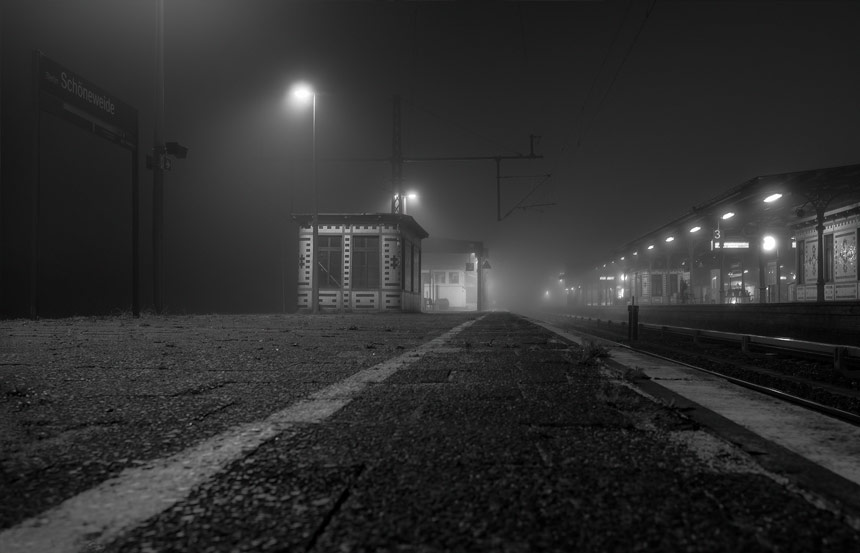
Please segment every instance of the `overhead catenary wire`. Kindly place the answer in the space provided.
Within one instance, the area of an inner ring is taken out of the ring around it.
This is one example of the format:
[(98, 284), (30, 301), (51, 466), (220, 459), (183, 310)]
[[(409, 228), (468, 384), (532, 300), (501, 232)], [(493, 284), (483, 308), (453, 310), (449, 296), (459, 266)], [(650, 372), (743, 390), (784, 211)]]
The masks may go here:
[[(579, 127), (581, 131), (577, 136), (570, 160), (574, 160), (581, 147), (582, 142), (602, 109), (632, 51), (636, 44), (655, 5), (657, 0), (651, 0), (632, 40), (628, 46), (609, 83), (589, 120)], [(599, 68), (595, 75), (585, 99), (578, 113), (578, 119), (583, 120), (595, 89), (601, 77), (630, 14), (634, 1), (628, 0), (623, 16), (604, 55)], [(566, 136), (555, 164), (549, 174), (552, 175), (556, 174), (558, 166), (563, 160), (562, 155), (568, 148), (573, 130)], [(535, 190), (550, 180), (547, 178), (540, 182), (520, 203), (524, 202)], [(511, 211), (517, 208), (516, 205)]]
[[(507, 217), (517, 209), (525, 209), (529, 207), (538, 207), (536, 206), (523, 206), (524, 202), (535, 192), (540, 188), (547, 182), (549, 181), (553, 174), (549, 173), (542, 176), (544, 178), (540, 181), (516, 204), (504, 215), (503, 219)], [(554, 205), (556, 204), (547, 203), (538, 205), (545, 206)]]
[[(600, 65), (592, 80), (591, 84), (584, 100), (576, 117), (582, 119), (588, 106), (599, 79), (614, 48), (623, 27), (627, 20), (632, 4), (632, 0), (628, 0), (623, 16), (604, 55)], [(567, 148), (573, 131), (576, 127), (572, 126), (571, 131), (567, 134), (559, 154), (564, 152)], [(580, 138), (577, 139), (577, 144), (580, 143), (582, 133), (580, 133)]]
[[(562, 156), (568, 148), (575, 129), (577, 129), (576, 120), (582, 122), (598, 82), (615, 47), (622, 30), (626, 23), (634, 0), (628, 0), (622, 17), (605, 52), (597, 71), (595, 74), (585, 98), (577, 114), (576, 119), (571, 126), (571, 129), (564, 138), (562, 146), (559, 151), (558, 157), (549, 174), (555, 174), (558, 167), (562, 160)], [(581, 141), (585, 134), (584, 131), (579, 133), (571, 160), (574, 158), (581, 145)], [(545, 179), (538, 184), (538, 188), (550, 180), (549, 179)], [(523, 201), (537, 189), (535, 188), (521, 201)]]
[[(534, 148), (535, 136), (531, 135), (530, 153), (527, 155), (469, 127), (456, 119), (443, 115), (431, 108), (416, 101), (415, 86), (415, 77), (418, 72), (417, 68), (418, 64), (419, 22), (418, 10), (416, 6), (411, 13), (411, 53), (409, 63), (409, 86), (410, 94), (407, 98), (400, 97), (411, 109), (423, 112), (462, 132), (467, 133), (497, 147), (502, 151), (513, 155), (479, 156), (455, 156), (432, 158), (410, 158), (406, 155), (402, 160), (411, 162), (420, 161), (468, 160), (491, 159), (496, 161), (497, 167), (497, 181), (503, 178), (499, 173), (499, 163), (504, 159), (534, 159), (544, 157), (535, 155)], [(528, 65), (527, 38), (522, 6), (518, 6), (516, 16), (519, 27), (522, 52), (522, 60), (524, 65)], [(545, 174), (543, 179), (534, 186), (508, 213), (505, 217), (517, 209), (525, 209), (531, 206), (523, 206), (524, 202), (537, 190), (550, 179), (551, 174)], [(499, 210), (499, 220), (503, 219)], [(501, 185), (497, 182), (497, 188)]]
[(613, 76), (612, 80), (606, 89), (603, 96), (600, 101), (590, 122), (583, 131), (583, 137), (586, 135), (590, 127), (600, 112), (605, 102), (613, 88), (625, 64), (638, 40), (653, 9), (657, 0), (651, 0), (650, 4), (646, 10), (645, 14), (633, 39), (629, 45)]
[[(602, 109), (638, 40), (658, 0), (651, 0), (635, 34), (613, 74), (611, 81), (606, 88), (591, 117), (585, 120), (586, 111), (591, 102), (593, 94), (602, 75), (610, 57), (615, 50), (616, 44), (629, 17), (634, 0), (628, 0), (624, 13), (595, 75), (585, 99), (580, 108), (577, 118), (580, 119), (579, 132), (575, 141), (570, 161), (574, 160), (594, 122)], [(560, 150), (556, 166), (563, 161), (562, 156), (568, 149), (571, 143), (571, 138), (574, 134), (575, 125), (566, 137)], [(555, 165), (551, 173), (556, 173)]]

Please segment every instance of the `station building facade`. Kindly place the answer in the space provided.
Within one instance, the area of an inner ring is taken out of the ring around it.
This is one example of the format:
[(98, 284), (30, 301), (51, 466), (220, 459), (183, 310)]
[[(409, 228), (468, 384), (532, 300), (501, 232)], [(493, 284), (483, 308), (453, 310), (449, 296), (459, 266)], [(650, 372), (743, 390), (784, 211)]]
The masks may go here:
[[(796, 248), (797, 268), (795, 282), (795, 295), (797, 301), (815, 301), (818, 297), (818, 283), (820, 274), (824, 283), (824, 301), (860, 299), (860, 282), (858, 282), (858, 263), (857, 246), (860, 239), (860, 197), (858, 202), (844, 208), (826, 212), (823, 224), (823, 240), (819, 242), (817, 225), (810, 221), (796, 229)], [(860, 196), (860, 182), (857, 182), (857, 189)], [(823, 259), (819, 260), (818, 252), (822, 254)]]
[(421, 275), (424, 311), (479, 311), (484, 309), (485, 300), (484, 271), (487, 266), (486, 253), (482, 242), (442, 238), (430, 238), (423, 243), (423, 262)]
[(316, 277), (318, 286), (318, 305), (320, 311), (417, 312), (421, 310), (421, 290), (422, 242), (430, 235), (409, 215), (376, 213), (348, 214), (318, 214), (317, 219), (317, 244), (313, 243), (313, 216), (309, 214), (294, 214), (293, 218), (299, 226), (298, 310), (311, 311), (312, 278)]
[(854, 301), (860, 300), (860, 277), (857, 248), (860, 237), (860, 164), (831, 168), (756, 177), (693, 209), (687, 214), (619, 248), (591, 270), (578, 275), (567, 283), (568, 304), (578, 305), (669, 304), (713, 304)]

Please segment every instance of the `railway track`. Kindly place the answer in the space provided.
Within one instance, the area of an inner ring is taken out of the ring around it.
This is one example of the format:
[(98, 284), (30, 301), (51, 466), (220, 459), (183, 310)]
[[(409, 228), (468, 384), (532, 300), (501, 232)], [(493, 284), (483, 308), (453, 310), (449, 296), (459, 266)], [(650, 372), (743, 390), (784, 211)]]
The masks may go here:
[(850, 423), (860, 426), (860, 371), (854, 358), (843, 356), (835, 364), (831, 348), (806, 348), (800, 343), (793, 347), (792, 341), (780, 339), (776, 347), (768, 347), (767, 340), (762, 343), (745, 343), (724, 333), (709, 333), (685, 328), (683, 332), (673, 332), (664, 328), (641, 325), (637, 341), (629, 341), (627, 326), (615, 322), (576, 318), (564, 315), (544, 313), (538, 318), (551, 322), (562, 329), (621, 344), (639, 352), (671, 360), (691, 368), (718, 375), (735, 383)]

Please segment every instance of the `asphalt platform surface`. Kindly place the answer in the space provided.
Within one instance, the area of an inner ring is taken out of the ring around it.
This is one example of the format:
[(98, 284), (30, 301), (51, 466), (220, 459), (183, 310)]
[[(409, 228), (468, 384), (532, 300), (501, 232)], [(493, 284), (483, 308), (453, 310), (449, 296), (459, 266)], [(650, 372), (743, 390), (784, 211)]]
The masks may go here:
[(0, 321), (0, 551), (201, 552), (217, 551), (412, 552), (473, 551), (860, 551), (858, 525), (696, 426), (676, 407), (652, 401), (635, 391), (635, 381), (613, 376), (582, 348), (515, 314), (495, 312), (486, 314), (230, 315)]

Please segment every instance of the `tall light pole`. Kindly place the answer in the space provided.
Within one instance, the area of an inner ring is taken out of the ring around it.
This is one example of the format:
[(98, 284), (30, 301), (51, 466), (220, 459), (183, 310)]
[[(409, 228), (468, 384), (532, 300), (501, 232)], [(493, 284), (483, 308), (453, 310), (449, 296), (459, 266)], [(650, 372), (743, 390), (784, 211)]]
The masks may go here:
[(155, 91), (156, 111), (154, 134), (153, 159), (153, 224), (152, 228), (153, 236), (153, 299), (155, 314), (162, 314), (164, 305), (163, 229), (164, 161), (164, 118), (164, 0), (156, 0), (156, 87)]
[[(780, 303), (780, 286), (781, 284), (780, 279), (779, 256), (779, 245), (775, 237), (771, 235), (765, 235), (762, 239), (761, 249), (765, 252), (771, 252), (775, 251), (776, 258), (775, 265), (776, 298), (776, 302)], [(763, 285), (761, 289), (765, 289)]]
[(313, 191), (312, 234), (312, 248), (310, 277), (311, 281), (311, 312), (314, 314), (318, 313), (318, 300), (319, 292), (318, 273), (317, 269), (319, 262), (317, 257), (319, 249), (318, 242), (318, 206), (317, 165), (316, 100), (317, 95), (313, 88), (306, 84), (297, 84), (293, 90), (293, 95), (298, 99), (305, 102), (310, 100), (312, 105), (312, 185)]

